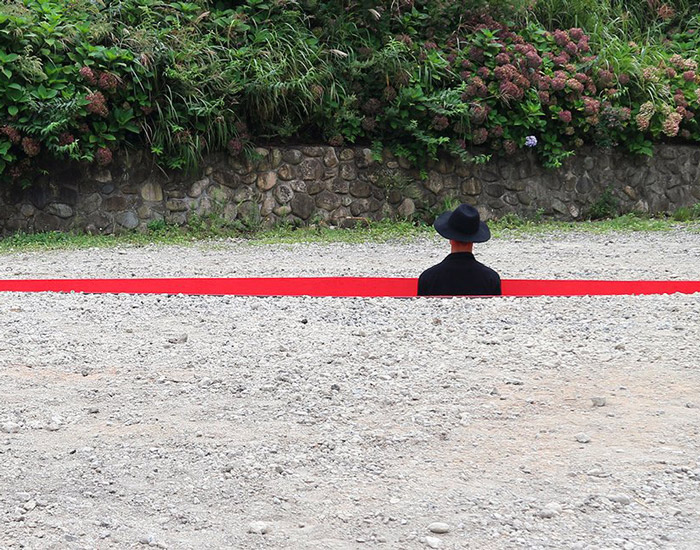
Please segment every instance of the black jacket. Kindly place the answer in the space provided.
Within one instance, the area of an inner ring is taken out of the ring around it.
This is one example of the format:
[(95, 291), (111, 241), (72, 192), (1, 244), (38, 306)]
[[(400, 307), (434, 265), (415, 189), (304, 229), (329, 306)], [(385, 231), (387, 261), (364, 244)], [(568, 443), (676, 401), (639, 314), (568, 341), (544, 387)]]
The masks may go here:
[(493, 270), (475, 260), (474, 255), (468, 252), (450, 253), (441, 263), (428, 269), (421, 274), (418, 284), (418, 296), (438, 296), (471, 295), (483, 296), (492, 295), (501, 295), (501, 283), (499, 275)]

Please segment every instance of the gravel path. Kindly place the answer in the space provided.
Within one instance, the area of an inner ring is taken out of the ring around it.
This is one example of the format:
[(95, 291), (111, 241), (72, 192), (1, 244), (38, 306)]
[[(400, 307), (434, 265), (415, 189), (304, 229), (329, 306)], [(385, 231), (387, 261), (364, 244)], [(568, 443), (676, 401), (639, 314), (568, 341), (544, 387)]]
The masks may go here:
[[(0, 294), (0, 548), (341, 549), (697, 549), (700, 539), (700, 296), (460, 299), (370, 299)], [(254, 246), (232, 241), (192, 246), (7, 254), (0, 257), (0, 277), (63, 277), (309, 275), (415, 275), (445, 255), (445, 243), (433, 238), (403, 244)], [(477, 248), (477, 257), (508, 278), (700, 278), (700, 234), (679, 232), (597, 235), (565, 234), (495, 240)]]

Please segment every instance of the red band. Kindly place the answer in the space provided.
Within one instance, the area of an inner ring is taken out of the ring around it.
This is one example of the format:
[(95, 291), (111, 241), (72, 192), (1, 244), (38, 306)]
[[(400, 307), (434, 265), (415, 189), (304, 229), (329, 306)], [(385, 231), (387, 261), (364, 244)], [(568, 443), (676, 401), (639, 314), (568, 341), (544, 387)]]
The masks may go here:
[[(321, 278), (188, 278), (166, 279), (94, 279), (0, 280), (0, 292), (60, 292), (203, 295), (354, 297), (415, 297), (417, 292), (417, 278), (405, 278), (319, 277)], [(663, 294), (700, 292), (700, 281), (613, 281), (591, 280), (502, 280), (503, 296), (562, 296)]]

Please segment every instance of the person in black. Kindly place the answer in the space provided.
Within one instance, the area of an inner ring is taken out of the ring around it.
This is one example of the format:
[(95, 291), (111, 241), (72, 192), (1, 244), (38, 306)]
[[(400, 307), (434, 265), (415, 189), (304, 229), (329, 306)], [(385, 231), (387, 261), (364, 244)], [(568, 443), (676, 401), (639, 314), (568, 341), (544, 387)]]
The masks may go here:
[(477, 261), (472, 253), (473, 243), (490, 240), (490, 231), (485, 223), (480, 221), (479, 213), (475, 208), (467, 204), (461, 204), (457, 209), (444, 213), (435, 220), (434, 227), (440, 235), (450, 240), (451, 252), (442, 262), (424, 271), (419, 277), (418, 296), (439, 296), (472, 295), (480, 296), (501, 295), (501, 281), (498, 273)]

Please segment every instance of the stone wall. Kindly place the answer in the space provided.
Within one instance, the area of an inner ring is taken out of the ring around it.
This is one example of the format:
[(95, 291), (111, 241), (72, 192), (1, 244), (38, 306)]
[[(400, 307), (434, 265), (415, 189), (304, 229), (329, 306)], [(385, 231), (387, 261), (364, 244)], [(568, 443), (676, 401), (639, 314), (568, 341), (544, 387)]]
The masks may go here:
[(422, 172), (387, 153), (382, 160), (374, 159), (369, 149), (316, 146), (256, 149), (256, 161), (216, 154), (207, 158), (197, 176), (163, 172), (144, 153), (119, 154), (109, 168), (68, 164), (46, 165), (46, 174), (27, 190), (5, 187), (0, 196), (0, 231), (4, 234), (17, 231), (78, 230), (106, 233), (145, 228), (157, 219), (181, 225), (197, 217), (215, 216), (228, 221), (253, 226), (267, 226), (282, 222), (305, 224), (322, 221), (347, 227), (363, 219), (376, 220), (388, 217), (430, 216), (440, 211), (448, 198), (477, 205), (486, 219), (512, 213), (527, 217), (537, 212), (565, 220), (583, 219), (607, 189), (616, 199), (622, 212), (661, 213), (696, 204), (700, 198), (700, 147), (663, 145), (657, 147), (653, 157), (630, 156), (614, 151), (586, 148), (556, 171), (543, 168), (529, 151), (481, 165), (467, 164), (446, 157), (430, 164)]

